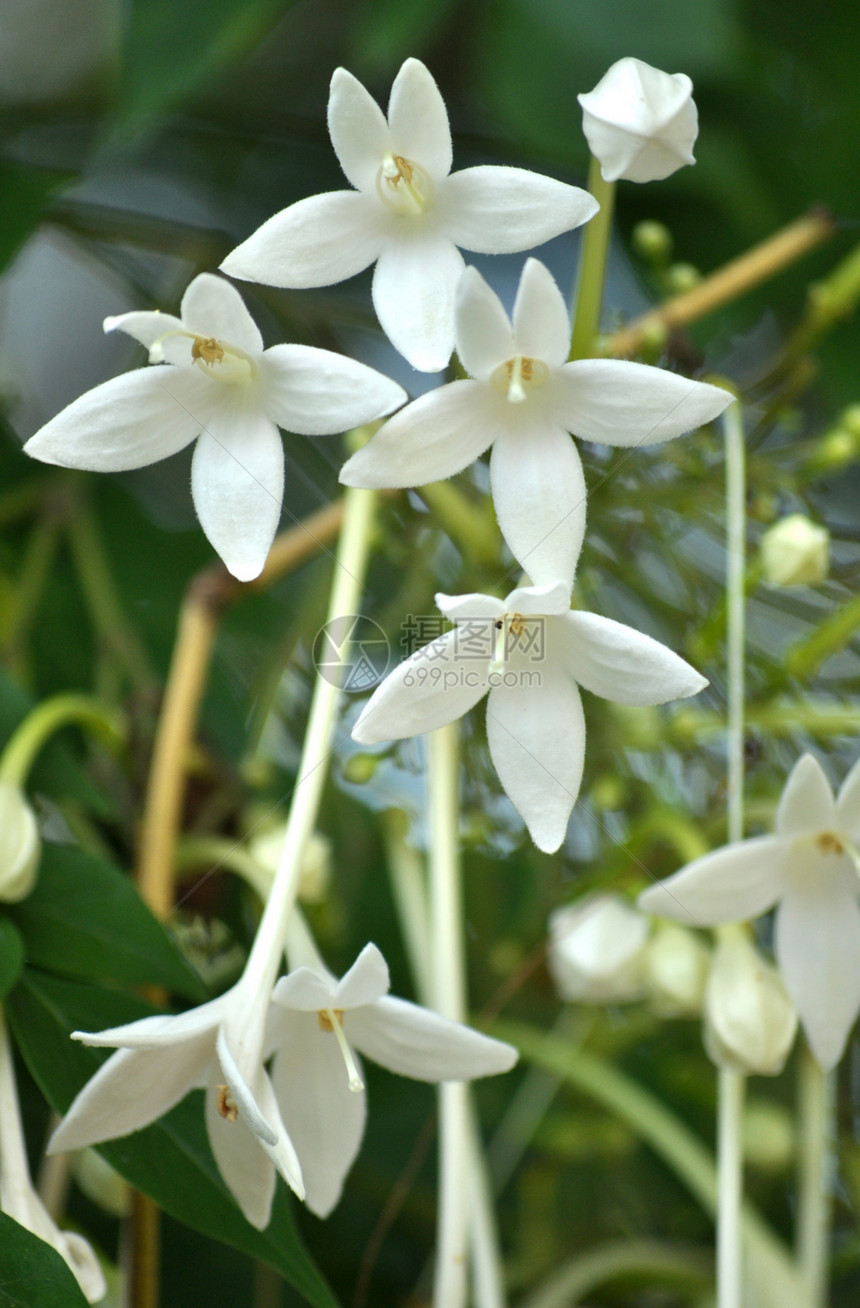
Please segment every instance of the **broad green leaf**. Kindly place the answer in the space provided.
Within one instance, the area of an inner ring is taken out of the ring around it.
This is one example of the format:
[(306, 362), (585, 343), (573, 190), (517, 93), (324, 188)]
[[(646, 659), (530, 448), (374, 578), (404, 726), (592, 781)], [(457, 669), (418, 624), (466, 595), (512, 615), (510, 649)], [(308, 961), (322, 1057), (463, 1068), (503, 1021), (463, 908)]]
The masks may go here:
[[(315, 1308), (337, 1308), (337, 1303), (303, 1246), (292, 1219), (290, 1201), (283, 1181), (278, 1183), (271, 1222), (265, 1232), (256, 1231), (245, 1220), (220, 1177), (207, 1140), (201, 1092), (194, 1092), (156, 1124), (124, 1138), (98, 1147), (102, 1154), (131, 1184), (153, 1198), (170, 1216), (275, 1268)], [(72, 1029), (98, 1029), (143, 1017), (154, 1010), (137, 999), (45, 975), (28, 967), (8, 1002), (10, 1025), (29, 1069), (49, 1103), (60, 1113), (65, 1111), (78, 1091), (104, 1060), (104, 1054), (68, 1039)]]
[(158, 985), (198, 1001), (208, 997), (205, 987), (140, 897), (131, 880), (114, 866), (78, 848), (45, 844), (37, 884), (31, 896), (10, 908), (10, 914), (24, 938), (27, 962), (49, 971), (87, 981), (110, 981), (127, 986)]
[(381, 74), (393, 76), (399, 63), (410, 56), (418, 56), (423, 47), (439, 36), (440, 30), (449, 19), (457, 6), (457, 0), (365, 0), (355, 15), (351, 44), (353, 55), (348, 66), (371, 77)]
[(24, 955), (24, 946), (19, 932), (12, 921), (7, 917), (1, 917), (0, 922), (0, 1000), (2, 1000), (15, 984), (22, 970)]
[(59, 1253), (50, 1245), (5, 1214), (0, 1213), (0, 1308), (80, 1308), (86, 1308), (87, 1302), (73, 1274)]

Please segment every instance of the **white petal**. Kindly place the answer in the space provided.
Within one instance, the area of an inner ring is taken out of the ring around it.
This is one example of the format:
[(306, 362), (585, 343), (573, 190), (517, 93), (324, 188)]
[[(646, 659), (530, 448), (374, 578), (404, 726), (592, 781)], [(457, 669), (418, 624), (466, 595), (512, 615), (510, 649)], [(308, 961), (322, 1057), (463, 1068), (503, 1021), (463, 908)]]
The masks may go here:
[(297, 288), (325, 286), (342, 281), (363, 270), (377, 258), (386, 238), (389, 217), (379, 199), (358, 192), (338, 191), (305, 198), (273, 216), (224, 260), (220, 268), (231, 276), (273, 286)]
[(652, 445), (678, 436), (716, 418), (732, 401), (732, 396), (722, 388), (689, 379), (662, 369), (628, 361), (588, 359), (566, 364), (552, 377), (554, 416), (576, 435), (597, 442), (626, 447)]
[(385, 995), (390, 987), (389, 971), (385, 959), (376, 945), (369, 943), (362, 950), (355, 962), (338, 984), (334, 999), (334, 1008), (346, 1010), (371, 1003)]
[(103, 325), (105, 332), (119, 330), (134, 338), (150, 350), (153, 345), (164, 338), (161, 348), (161, 357), (170, 364), (190, 366), (193, 361), (191, 354), (192, 340), (188, 334), (188, 329), (178, 317), (156, 311), (135, 311), (105, 318)]
[(560, 644), (559, 656), (575, 680), (591, 692), (614, 702), (627, 705), (654, 705), (698, 693), (709, 683), (682, 658), (659, 642), (625, 625), (592, 613), (576, 611), (564, 615), (546, 636)]
[(308, 435), (333, 434), (379, 419), (407, 401), (408, 395), (399, 385), (370, 367), (344, 356), (323, 349), (301, 345), (285, 344), (269, 348), (261, 357), (257, 401), (268, 417), (287, 430)]
[(210, 1145), (221, 1176), (249, 1223), (259, 1230), (268, 1226), (275, 1187), (275, 1168), (257, 1138), (249, 1129), (241, 1115), (234, 1122), (222, 1116), (218, 1107), (221, 1088), (219, 1082), (220, 1072), (216, 1070), (206, 1089), (205, 1118)]
[(97, 1257), (88, 1241), (83, 1237), (72, 1231), (58, 1231), (58, 1248), (76, 1277), (83, 1293), (88, 1302), (93, 1304), (101, 1302), (107, 1294), (106, 1282)]
[(183, 1044), (144, 1051), (121, 1049), (111, 1056), (79, 1092), (51, 1139), (49, 1152), (62, 1152), (121, 1137), (143, 1128), (170, 1110), (191, 1088), (214, 1051), (211, 1037), (201, 1037)]
[(283, 491), (284, 466), (283, 447), (279, 431), (269, 419), (251, 409), (225, 407), (198, 440), (192, 464), (192, 491), (196, 510), (206, 536), (232, 574), (242, 581), (258, 576), (263, 567), (280, 519)]
[(495, 434), (493, 419), (495, 408), (493, 393), (480, 382), (461, 380), (433, 390), (413, 402), (385, 423), (375, 435), (344, 464), (340, 474), (340, 481), (348, 486), (379, 487), (414, 487), (452, 476), (476, 460), (491, 443)]
[(199, 432), (203, 421), (208, 417), (214, 383), (195, 367), (184, 369), (162, 366), (138, 370), (104, 382), (69, 405), (38, 431), (24, 446), (26, 453), (47, 463), (102, 472), (122, 471), (145, 466), (170, 456), (188, 445)]
[(500, 299), (474, 267), (469, 266), (464, 270), (457, 287), (455, 312), (457, 350), (464, 368), (474, 378), (485, 382), (497, 366), (514, 357), (517, 351), (511, 324)]
[(505, 611), (509, 613), (517, 613), (524, 616), (558, 615), (569, 611), (570, 603), (570, 586), (566, 580), (556, 580), (551, 582), (519, 587), (510, 592), (504, 601)]
[(452, 143), (447, 111), (443, 98), (432, 76), (424, 64), (413, 57), (404, 62), (393, 83), (388, 110), (388, 121), (395, 153), (407, 159), (418, 163), (437, 181), (448, 176), (452, 162)]
[(346, 1019), (350, 1041), (366, 1057), (397, 1074), (424, 1081), (466, 1080), (508, 1071), (516, 1063), (518, 1054), (512, 1046), (484, 1035), (464, 1025), (448, 1020), (425, 1008), (394, 997), (386, 997), (373, 1004), (351, 1011)]
[(565, 299), (547, 268), (538, 259), (530, 258), (526, 262), (522, 273), (512, 316), (512, 322), (517, 344), (517, 352), (523, 356), (540, 359), (550, 368), (561, 367), (566, 361), (570, 350), (571, 324)]
[(454, 307), (457, 284), (464, 267), (463, 257), (449, 239), (417, 228), (409, 230), (401, 223), (401, 234), (388, 242), (380, 253), (373, 279), (373, 302), (379, 321), (395, 348), (418, 370), (437, 373), (448, 364), (454, 345)]
[(176, 1044), (208, 1032), (214, 1039), (224, 1005), (219, 999), (203, 1004), (178, 1015), (155, 1015), (113, 1028), (91, 1033), (75, 1031), (71, 1037), (88, 1046), (99, 1047), (117, 1047), (147, 1049)]
[(790, 850), (788, 843), (776, 835), (750, 839), (720, 848), (694, 861), (666, 880), (650, 887), (639, 896), (638, 905), (643, 912), (681, 921), (690, 926), (705, 927), (757, 917), (771, 908), (783, 891)]
[(836, 804), (838, 826), (855, 840), (860, 839), (860, 760), (858, 760), (847, 775), (839, 791)]
[(360, 191), (375, 195), (376, 179), (384, 157), (391, 149), (391, 135), (384, 115), (374, 99), (354, 76), (341, 66), (332, 76), (328, 106), (328, 128), (337, 157), (349, 182)]
[[(364, 1092), (350, 1092), (344, 1063), (334, 1034), (321, 1030), (315, 1018), (301, 1014), (285, 1014), (283, 1045), (274, 1058), (272, 1080), (285, 1127), (295, 1141), (305, 1186), (307, 1204), (319, 1217), (327, 1217), (338, 1201), (345, 1178), (360, 1147), (366, 1116), (366, 1096)], [(351, 1024), (351, 1013), (345, 1020)]]
[(532, 248), (585, 222), (597, 212), (599, 206), (588, 192), (525, 169), (503, 166), (481, 165), (456, 172), (439, 185), (437, 198), (446, 234), (457, 244), (468, 250), (483, 253), (510, 253)]
[(466, 622), (487, 620), (492, 621), (502, 617), (508, 609), (504, 600), (480, 593), (473, 593), (457, 596), (450, 596), (440, 592), (434, 598), (436, 605), (449, 620), (455, 622)]
[(442, 635), (418, 650), (390, 674), (375, 691), (364, 708), (352, 732), (353, 739), (365, 745), (415, 735), (435, 729), (463, 715), (482, 697), (488, 686), (489, 666), (485, 660), (459, 657), (457, 650), (457, 629)]
[(775, 819), (775, 831), (783, 837), (832, 830), (837, 824), (836, 806), (831, 786), (818, 760), (810, 754), (805, 754), (795, 764), (787, 780), (781, 796)]
[(814, 1055), (824, 1069), (830, 1069), (839, 1061), (848, 1035), (860, 1008), (860, 912), (856, 898), (856, 878), (852, 870), (848, 877), (834, 877), (827, 890), (820, 879), (811, 880), (807, 888), (793, 884), (776, 913), (775, 950), (783, 980), (799, 1015)]
[(220, 1027), (217, 1034), (216, 1047), (217, 1057), (226, 1082), (242, 1119), (257, 1138), (265, 1144), (272, 1146), (277, 1142), (277, 1132), (266, 1119), (255, 1099), (253, 1091), (248, 1085), (235, 1059), (225, 1029)]
[(668, 74), (630, 57), (619, 60), (610, 68), (592, 92), (577, 97), (583, 109), (583, 129), (592, 153), (601, 161), (601, 172), (606, 181), (615, 181), (622, 177), (635, 182), (664, 179), (683, 165), (696, 162), (691, 151), (698, 129), (698, 114), (691, 96), (692, 84), (685, 74)]
[(586, 519), (586, 490), (581, 462), (573, 441), (562, 428), (548, 421), (538, 412), (530, 425), (522, 430), (501, 430), (494, 444), (490, 462), (492, 494), (500, 530), (516, 559), (535, 583), (563, 579), (569, 595), (582, 545)]
[(282, 1007), (303, 1012), (316, 1012), (334, 1006), (335, 986), (310, 967), (301, 966), (291, 970), (287, 975), (280, 978), (273, 990), (272, 1002)]
[(239, 292), (224, 279), (208, 273), (202, 273), (192, 280), (184, 293), (181, 305), (181, 318), (186, 327), (203, 337), (213, 337), (237, 346), (249, 353), (260, 352), (263, 346), (262, 337)]
[[(505, 791), (524, 820), (535, 843), (544, 852), (555, 852), (564, 839), (570, 814), (578, 796), (584, 763), (585, 725), (578, 690), (562, 670), (547, 660), (530, 668), (527, 676), (540, 678), (539, 684), (496, 685), (490, 692), (487, 709), (487, 734), (491, 757)], [(512, 670), (505, 673), (504, 678), (526, 676)]]

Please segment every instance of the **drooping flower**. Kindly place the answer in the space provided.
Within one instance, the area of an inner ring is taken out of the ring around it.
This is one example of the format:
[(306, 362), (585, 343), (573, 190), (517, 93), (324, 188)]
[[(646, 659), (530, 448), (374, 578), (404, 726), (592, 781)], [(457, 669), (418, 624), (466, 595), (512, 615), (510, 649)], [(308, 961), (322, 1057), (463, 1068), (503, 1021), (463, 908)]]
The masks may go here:
[(820, 764), (809, 753), (798, 760), (785, 785), (776, 815), (776, 834), (732, 843), (697, 859), (664, 882), (646, 889), (638, 900), (643, 911), (704, 927), (754, 918), (776, 905), (775, 951), (780, 973), (818, 1063), (827, 1070), (837, 1064), (860, 1007), (860, 917), (857, 846), (860, 841), (860, 762), (847, 775), (836, 800)]
[(685, 74), (667, 74), (635, 58), (625, 57), (613, 64), (593, 90), (577, 97), (583, 110), (583, 129), (592, 154), (600, 161), (602, 177), (608, 182), (624, 179), (639, 182), (664, 179), (683, 166), (695, 164), (692, 151), (698, 132), (698, 112), (692, 97), (692, 82)]
[(17, 902), (27, 896), (35, 886), (41, 851), (41, 844), (36, 817), (20, 787), (6, 779), (0, 779), (0, 901)]
[(74, 1032), (72, 1037), (88, 1045), (118, 1048), (79, 1093), (50, 1141), (49, 1152), (72, 1150), (120, 1137), (149, 1125), (176, 1105), (191, 1089), (204, 1084), (206, 1090), (205, 1114), (208, 1136), (219, 1171), (248, 1221), (261, 1230), (268, 1224), (277, 1169), (300, 1198), (304, 1196), (301, 1168), (281, 1115), (263, 1059), (264, 1027), (271, 992), (257, 990), (248, 971), (226, 994), (178, 1016), (154, 1016), (97, 1033)]
[(457, 293), (457, 353), (473, 380), (459, 380), (424, 394), (389, 421), (344, 465), (340, 480), (351, 487), (413, 487), (456, 474), (493, 445), (490, 466), (492, 493), (500, 528), (513, 554), (535, 583), (572, 579), (585, 529), (586, 491), (580, 458), (569, 433), (597, 442), (626, 447), (655, 444), (680, 435), (718, 416), (732, 400), (727, 391), (640, 363), (590, 358), (567, 362), (571, 327), (564, 299), (546, 267), (534, 258), (525, 263), (511, 321), (497, 296), (473, 267), (465, 270)]
[(797, 513), (786, 516), (775, 523), (763, 534), (760, 544), (760, 557), (765, 580), (770, 584), (780, 586), (818, 584), (827, 577), (830, 563), (830, 535), (826, 528), (813, 522), (803, 514)]
[(590, 219), (598, 206), (588, 192), (521, 168), (489, 166), (467, 168), (451, 175), (452, 141), (445, 104), (428, 69), (416, 59), (406, 60), (393, 83), (387, 119), (364, 87), (342, 67), (332, 77), (328, 114), (329, 133), (341, 166), (354, 190), (331, 192), (301, 200), (270, 219), (220, 265), (230, 275), (271, 285), (296, 288), (328, 285), (349, 278), (376, 261), (372, 299), (380, 322), (393, 344), (415, 368), (434, 373), (447, 365), (454, 344), (454, 295), (465, 263), (457, 247), (481, 253), (509, 253), (529, 249)]
[(690, 665), (660, 643), (620, 623), (588, 612), (570, 611), (568, 583), (558, 582), (513, 590), (504, 600), (479, 593), (456, 597), (437, 594), (436, 603), (455, 628), (417, 650), (382, 682), (364, 708), (351, 734), (361, 744), (371, 744), (430, 731), (461, 716), (488, 692), (487, 733), (491, 757), (504, 789), (523, 818), (538, 848), (551, 853), (560, 846), (579, 791), (584, 762), (585, 726), (577, 682), (595, 694), (625, 705), (651, 705), (697, 693), (708, 683)]
[(280, 518), (284, 484), (284, 452), (277, 426), (306, 435), (333, 434), (384, 416), (406, 400), (405, 392), (388, 378), (351, 359), (310, 346), (283, 344), (264, 350), (262, 337), (237, 291), (223, 279), (202, 273), (186, 288), (179, 317), (155, 312), (135, 312), (105, 319), (105, 331), (125, 331), (148, 348), (150, 362), (173, 365), (140, 369), (109, 380), (72, 402), (27, 442), (25, 452), (50, 464), (108, 472), (138, 468), (170, 456), (197, 439), (192, 466), (192, 493), (197, 514), (209, 540), (234, 576), (246, 581), (260, 574)]
[(560, 996), (564, 1000), (595, 1004), (606, 1004), (638, 1000), (644, 993), (643, 958), (650, 925), (647, 918), (615, 895), (597, 895), (556, 909), (549, 918), (550, 934), (548, 964)]
[(357, 1153), (364, 1129), (366, 1101), (357, 1052), (399, 1075), (430, 1082), (471, 1079), (508, 1071), (518, 1059), (516, 1049), (417, 1005), (389, 995), (389, 972), (378, 947), (368, 943), (340, 982), (327, 970), (306, 933), (300, 941), (293, 932), (289, 947), (290, 962), (306, 959), (275, 985), (268, 1040), (276, 1050), (272, 1068), (272, 1080), (282, 1117), (296, 1145), (306, 1188), (306, 1204), (321, 1217), (327, 1216), (339, 1199), (344, 1180)]
[(749, 1075), (776, 1075), (782, 1070), (796, 1035), (797, 1017), (778, 972), (769, 965), (741, 927), (727, 928), (718, 940), (705, 993), (703, 1038), (708, 1054), (717, 1065)]

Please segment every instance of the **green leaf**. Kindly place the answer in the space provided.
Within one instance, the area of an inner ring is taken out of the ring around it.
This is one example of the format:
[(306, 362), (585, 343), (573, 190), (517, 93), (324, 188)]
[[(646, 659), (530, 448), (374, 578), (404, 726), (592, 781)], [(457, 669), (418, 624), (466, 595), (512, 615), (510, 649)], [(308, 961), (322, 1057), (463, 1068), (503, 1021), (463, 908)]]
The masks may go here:
[(6, 160), (0, 160), (0, 200), (4, 220), (0, 226), (0, 272), (4, 271), (39, 222), (53, 191), (60, 185), (71, 180), (70, 175), (26, 166)]
[(418, 56), (421, 50), (440, 36), (440, 31), (451, 17), (459, 0), (366, 0), (353, 19), (352, 49), (349, 66), (370, 79), (390, 72), (409, 56)]
[(59, 1253), (50, 1245), (4, 1214), (0, 1212), (0, 1308), (31, 1308), (37, 1304), (42, 1308), (86, 1308), (87, 1302), (73, 1274)]
[(197, 1001), (208, 998), (206, 988), (142, 900), (130, 879), (115, 867), (76, 847), (45, 845), (36, 886), (30, 897), (10, 908), (10, 914), (22, 934), (28, 962), (49, 971), (79, 979), (100, 982), (109, 981), (126, 986), (159, 985)]
[[(201, 1092), (194, 1092), (153, 1126), (99, 1147), (99, 1151), (131, 1184), (154, 1199), (172, 1217), (275, 1268), (315, 1308), (337, 1308), (337, 1302), (305, 1250), (292, 1219), (291, 1206), (284, 1183), (279, 1180), (270, 1225), (261, 1233), (247, 1223), (219, 1175), (207, 1140)], [(27, 968), (8, 1003), (10, 1026), (29, 1069), (49, 1103), (61, 1114), (104, 1060), (102, 1053), (69, 1040), (70, 1030), (112, 1026), (147, 1015), (155, 1010), (132, 997), (52, 977)]]
[(23, 965), (24, 955), (24, 947), (20, 934), (11, 920), (6, 916), (0, 919), (0, 1001), (6, 996), (18, 980)]

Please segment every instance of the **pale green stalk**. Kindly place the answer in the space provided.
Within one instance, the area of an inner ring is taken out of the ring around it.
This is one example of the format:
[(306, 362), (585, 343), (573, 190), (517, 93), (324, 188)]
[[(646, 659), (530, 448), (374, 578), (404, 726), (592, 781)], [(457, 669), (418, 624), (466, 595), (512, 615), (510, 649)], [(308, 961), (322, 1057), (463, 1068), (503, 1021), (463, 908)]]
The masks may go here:
[(570, 359), (588, 357), (593, 354), (595, 340), (600, 328), (606, 266), (611, 230), (615, 188), (615, 183), (604, 181), (599, 160), (592, 156), (589, 169), (588, 189), (600, 205), (599, 212), (584, 226), (576, 294), (574, 320), (571, 342)]
[(123, 744), (124, 735), (119, 714), (113, 709), (93, 697), (74, 693), (62, 693), (45, 700), (30, 712), (13, 733), (0, 756), (0, 779), (23, 788), (36, 757), (51, 736), (62, 727), (73, 723), (92, 731), (113, 747)]
[(834, 1087), (833, 1076), (822, 1071), (804, 1040), (800, 1054), (798, 1076), (800, 1129), (799, 1136), (798, 1195), (796, 1242), (798, 1259), (807, 1294), (807, 1308), (826, 1308), (828, 1300), (828, 1253), (830, 1218), (830, 1188), (828, 1182), (827, 1140), (832, 1128)]

